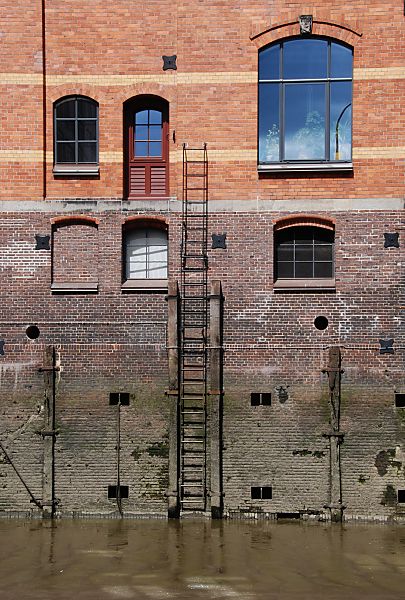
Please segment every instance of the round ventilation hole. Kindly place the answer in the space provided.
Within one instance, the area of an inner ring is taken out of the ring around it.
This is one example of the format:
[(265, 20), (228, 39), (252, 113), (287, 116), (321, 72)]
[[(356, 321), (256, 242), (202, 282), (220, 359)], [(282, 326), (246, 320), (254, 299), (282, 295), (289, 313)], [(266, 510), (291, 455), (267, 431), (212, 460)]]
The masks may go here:
[(29, 325), (26, 329), (26, 334), (29, 339), (33, 340), (37, 339), (40, 335), (40, 331), (38, 327), (35, 325)]
[(317, 316), (314, 321), (314, 325), (316, 329), (321, 330), (325, 330), (328, 326), (329, 323), (327, 318), (324, 316)]

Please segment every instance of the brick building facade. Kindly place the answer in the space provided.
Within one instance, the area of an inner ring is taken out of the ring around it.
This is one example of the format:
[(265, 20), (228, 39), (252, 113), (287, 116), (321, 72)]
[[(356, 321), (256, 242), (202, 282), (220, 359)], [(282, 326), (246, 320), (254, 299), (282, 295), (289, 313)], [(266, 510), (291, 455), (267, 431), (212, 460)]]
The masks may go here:
[[(119, 515), (180, 515), (188, 511), (223, 516), (242, 515), (395, 518), (405, 514), (404, 241), (404, 68), (405, 26), (402, 0), (303, 4), (297, 1), (197, 2), (140, 1), (133, 8), (120, 0), (113, 3), (41, 0), (30, 5), (4, 0), (1, 32), (0, 219), (1, 314), (0, 319), (0, 514)], [(208, 358), (202, 417), (186, 426), (196, 434), (185, 434), (184, 367), (184, 236), (184, 170), (183, 147), (200, 148), (208, 144), (208, 263), (208, 325), (202, 327), (203, 351)], [(190, 457), (202, 454), (204, 477), (184, 478), (183, 464), (187, 443), (200, 450)]]

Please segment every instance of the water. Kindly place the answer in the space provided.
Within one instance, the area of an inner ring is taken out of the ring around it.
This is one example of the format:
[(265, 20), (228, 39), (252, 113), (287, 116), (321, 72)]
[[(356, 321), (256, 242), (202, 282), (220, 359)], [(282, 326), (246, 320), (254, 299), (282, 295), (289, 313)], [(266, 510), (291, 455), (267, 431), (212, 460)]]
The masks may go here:
[(400, 526), (372, 525), (340, 525), (312, 523), (281, 523), (244, 521), (218, 522), (187, 520), (169, 523), (163, 520), (103, 521), (59, 521), (53, 526), (51, 522), (2, 520), (0, 524), (0, 600), (119, 599), (154, 600), (169, 598), (205, 600), (214, 599), (341, 600), (405, 599), (405, 528)]

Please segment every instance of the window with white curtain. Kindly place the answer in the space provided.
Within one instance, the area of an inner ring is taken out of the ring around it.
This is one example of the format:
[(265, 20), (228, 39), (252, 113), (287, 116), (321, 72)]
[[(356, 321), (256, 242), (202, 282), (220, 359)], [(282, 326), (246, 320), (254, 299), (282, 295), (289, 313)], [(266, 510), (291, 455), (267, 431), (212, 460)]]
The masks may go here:
[(125, 237), (125, 254), (126, 262), (125, 267), (126, 279), (166, 279), (168, 271), (167, 267), (168, 257), (168, 243), (167, 232), (161, 229), (149, 228), (128, 230)]

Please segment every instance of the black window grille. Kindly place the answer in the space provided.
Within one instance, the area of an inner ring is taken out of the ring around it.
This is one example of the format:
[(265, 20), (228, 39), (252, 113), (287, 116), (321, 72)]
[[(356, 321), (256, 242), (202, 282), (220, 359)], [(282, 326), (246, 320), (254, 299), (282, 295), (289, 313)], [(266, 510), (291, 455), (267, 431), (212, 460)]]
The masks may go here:
[(77, 96), (60, 99), (55, 105), (54, 110), (54, 116), (55, 164), (98, 164), (98, 105), (93, 99)]
[(307, 226), (294, 226), (276, 232), (275, 237), (275, 279), (313, 279), (334, 278), (334, 232), (323, 228)]

